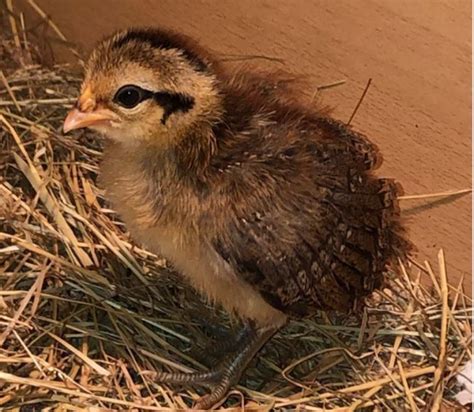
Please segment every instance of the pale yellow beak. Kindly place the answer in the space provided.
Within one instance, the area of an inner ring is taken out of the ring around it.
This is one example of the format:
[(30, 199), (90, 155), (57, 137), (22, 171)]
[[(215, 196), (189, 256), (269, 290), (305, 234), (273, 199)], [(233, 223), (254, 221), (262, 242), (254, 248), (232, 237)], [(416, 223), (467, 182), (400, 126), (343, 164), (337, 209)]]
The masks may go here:
[(63, 126), (64, 134), (72, 130), (83, 128), (90, 127), (105, 125), (114, 120), (117, 120), (117, 115), (110, 110), (106, 109), (99, 109), (92, 111), (88, 112), (84, 112), (74, 107), (68, 114), (65, 120)]

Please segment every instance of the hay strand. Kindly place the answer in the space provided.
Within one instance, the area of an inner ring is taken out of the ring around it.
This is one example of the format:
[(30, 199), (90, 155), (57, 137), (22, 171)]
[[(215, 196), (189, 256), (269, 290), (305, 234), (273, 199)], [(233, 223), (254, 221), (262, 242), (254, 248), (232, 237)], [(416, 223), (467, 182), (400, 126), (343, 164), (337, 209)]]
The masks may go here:
[(372, 82), (372, 78), (369, 78), (367, 83), (362, 94), (359, 99), (347, 123), (349, 126), (357, 113), (369, 89)]

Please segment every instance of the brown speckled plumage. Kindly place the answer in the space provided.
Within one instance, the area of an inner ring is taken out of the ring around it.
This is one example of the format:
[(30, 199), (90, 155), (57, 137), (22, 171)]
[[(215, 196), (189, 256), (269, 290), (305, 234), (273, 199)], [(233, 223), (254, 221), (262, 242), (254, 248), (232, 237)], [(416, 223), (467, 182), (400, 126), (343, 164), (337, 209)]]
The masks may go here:
[[(78, 110), (90, 111), (89, 105), (111, 111), (120, 118), (95, 128), (110, 138), (105, 149), (101, 180), (109, 198), (134, 236), (151, 250), (166, 256), (194, 287), (241, 318), (252, 322), (258, 330), (277, 329), (290, 317), (308, 315), (319, 309), (350, 310), (381, 283), (387, 264), (405, 249), (397, 208), (397, 186), (392, 180), (379, 178), (373, 173), (381, 161), (377, 148), (363, 136), (344, 124), (329, 117), (327, 111), (306, 107), (298, 102), (297, 90), (286, 76), (230, 70), (222, 66), (190, 39), (168, 32), (152, 30), (133, 30), (118, 34), (102, 42), (94, 52), (87, 68), (83, 91), (89, 104)], [(136, 83), (146, 77), (146, 86), (156, 92), (184, 96), (193, 104), (185, 109), (174, 106), (165, 113), (161, 101), (146, 101), (130, 112), (115, 106), (111, 97), (122, 84)]]

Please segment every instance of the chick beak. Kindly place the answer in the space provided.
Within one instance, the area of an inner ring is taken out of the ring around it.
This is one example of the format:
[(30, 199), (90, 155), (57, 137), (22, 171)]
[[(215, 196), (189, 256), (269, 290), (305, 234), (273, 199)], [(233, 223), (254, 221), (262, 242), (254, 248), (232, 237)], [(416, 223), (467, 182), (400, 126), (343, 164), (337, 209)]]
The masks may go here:
[(111, 121), (116, 120), (117, 116), (111, 111), (107, 109), (98, 109), (91, 111), (82, 111), (74, 107), (68, 114), (65, 120), (63, 126), (64, 134), (72, 130), (94, 126), (105, 125)]

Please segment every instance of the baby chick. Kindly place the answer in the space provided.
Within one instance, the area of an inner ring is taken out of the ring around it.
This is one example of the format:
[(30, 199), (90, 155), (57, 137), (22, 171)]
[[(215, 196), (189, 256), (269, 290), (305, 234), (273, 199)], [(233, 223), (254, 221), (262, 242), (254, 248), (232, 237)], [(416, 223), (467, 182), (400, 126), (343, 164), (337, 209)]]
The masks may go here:
[(103, 40), (93, 51), (87, 64), (80, 97), (64, 123), (64, 131), (88, 127), (105, 135), (106, 143), (101, 171), (101, 182), (113, 206), (120, 214), (133, 236), (150, 250), (167, 258), (190, 284), (214, 302), (244, 321), (245, 326), (235, 341), (235, 350), (210, 372), (191, 374), (157, 373), (160, 382), (212, 384), (212, 390), (195, 405), (205, 410), (223, 398), (261, 347), (291, 318), (310, 315), (319, 310), (351, 311), (380, 284), (387, 264), (404, 251), (405, 243), (398, 219), (397, 187), (393, 181), (376, 177), (372, 172), (381, 161), (377, 148), (364, 137), (320, 111), (297, 103), (286, 82), (279, 78), (226, 69), (205, 50), (189, 38), (165, 30), (149, 29), (129, 29)]

